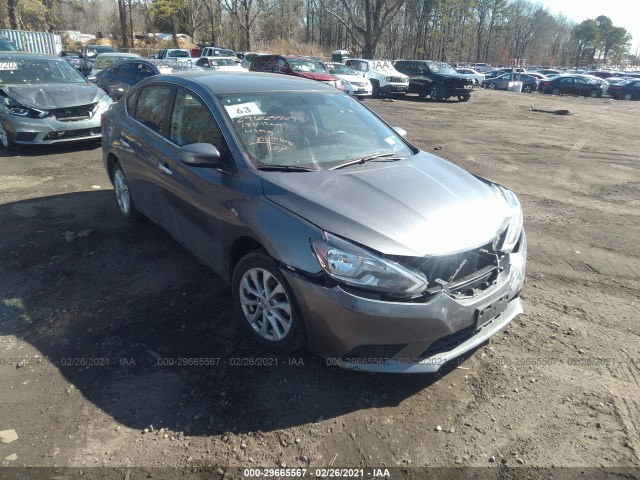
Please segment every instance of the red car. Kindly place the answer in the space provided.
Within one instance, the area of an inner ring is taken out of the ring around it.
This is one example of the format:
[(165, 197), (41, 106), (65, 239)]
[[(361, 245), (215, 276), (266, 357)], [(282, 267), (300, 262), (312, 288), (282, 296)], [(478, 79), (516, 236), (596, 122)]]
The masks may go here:
[(257, 72), (278, 73), (300, 77), (318, 81), (331, 85), (341, 90), (344, 90), (342, 81), (329, 73), (324, 65), (314, 59), (310, 58), (294, 56), (270, 55), (259, 55), (252, 60), (249, 70)]

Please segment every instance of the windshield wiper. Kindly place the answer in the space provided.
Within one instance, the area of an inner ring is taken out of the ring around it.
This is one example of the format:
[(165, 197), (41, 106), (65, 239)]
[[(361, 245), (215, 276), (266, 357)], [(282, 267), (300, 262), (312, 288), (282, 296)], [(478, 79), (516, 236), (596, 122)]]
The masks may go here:
[(313, 168), (300, 166), (290, 165), (281, 165), (276, 164), (272, 165), (261, 165), (256, 168), (262, 171), (281, 171), (302, 172), (314, 172), (319, 170)]
[(381, 158), (385, 158), (384, 162), (385, 161), (396, 161), (405, 159), (403, 158), (389, 158), (395, 153), (392, 152), (382, 153), (375, 154), (357, 159), (331, 168), (328, 170), (334, 170), (344, 168), (352, 165), (359, 164), (363, 164), (369, 161), (376, 160)]

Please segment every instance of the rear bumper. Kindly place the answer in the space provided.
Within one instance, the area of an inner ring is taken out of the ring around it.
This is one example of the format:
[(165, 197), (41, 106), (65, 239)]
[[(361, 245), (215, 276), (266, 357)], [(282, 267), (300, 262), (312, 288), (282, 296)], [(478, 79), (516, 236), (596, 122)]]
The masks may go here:
[[(497, 283), (473, 299), (457, 299), (441, 291), (425, 303), (395, 302), (376, 300), (354, 295), (337, 286), (329, 288), (309, 281), (284, 270), (282, 270), (300, 305), (308, 347), (327, 360), (327, 364), (345, 368), (371, 372), (408, 373), (422, 373), (435, 372), (448, 362), (479, 346), (523, 312), (519, 294), (523, 282), (526, 259), (526, 239), (519, 253), (510, 254), (510, 267), (501, 273)], [(499, 315), (480, 321), (478, 312), (500, 302), (505, 308)]]

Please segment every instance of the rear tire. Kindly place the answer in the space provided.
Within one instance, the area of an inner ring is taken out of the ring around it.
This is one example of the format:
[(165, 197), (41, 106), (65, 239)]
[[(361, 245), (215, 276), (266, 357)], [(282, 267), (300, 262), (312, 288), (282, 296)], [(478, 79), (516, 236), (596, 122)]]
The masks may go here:
[(112, 181), (113, 179), (114, 190), (120, 213), (125, 220), (129, 222), (134, 223), (139, 220), (141, 216), (134, 203), (131, 194), (125, 174), (120, 164), (116, 163), (113, 168)]
[(234, 301), (240, 316), (242, 327), (255, 341), (265, 347), (286, 353), (290, 353), (300, 349), (304, 345), (302, 331), (300, 325), (297, 304), (292, 292), (274, 260), (262, 250), (257, 250), (247, 254), (239, 261), (234, 270), (232, 281), (232, 288)]

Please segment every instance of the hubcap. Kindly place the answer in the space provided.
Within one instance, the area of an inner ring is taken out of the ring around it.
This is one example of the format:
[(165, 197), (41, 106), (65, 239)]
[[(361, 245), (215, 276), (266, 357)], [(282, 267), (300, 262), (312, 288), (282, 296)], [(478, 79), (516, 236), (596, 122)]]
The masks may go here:
[(123, 214), (127, 215), (129, 213), (130, 205), (130, 197), (128, 187), (125, 176), (121, 170), (117, 169), (114, 176), (114, 185), (116, 197), (120, 208)]
[(290, 330), (292, 323), (292, 310), (290, 301), (283, 286), (276, 277), (266, 270), (259, 268), (253, 268), (245, 272), (240, 282), (239, 293), (241, 306), (246, 319), (254, 330), (263, 338), (270, 341), (279, 341), (286, 337)]
[(8, 135), (6, 131), (3, 127), (1, 123), (0, 124), (0, 142), (4, 147), (8, 147), (9, 142), (8, 137)]
[(626, 95), (625, 93), (624, 99), (627, 100), (631, 100), (632, 96), (632, 95), (627, 93)]

